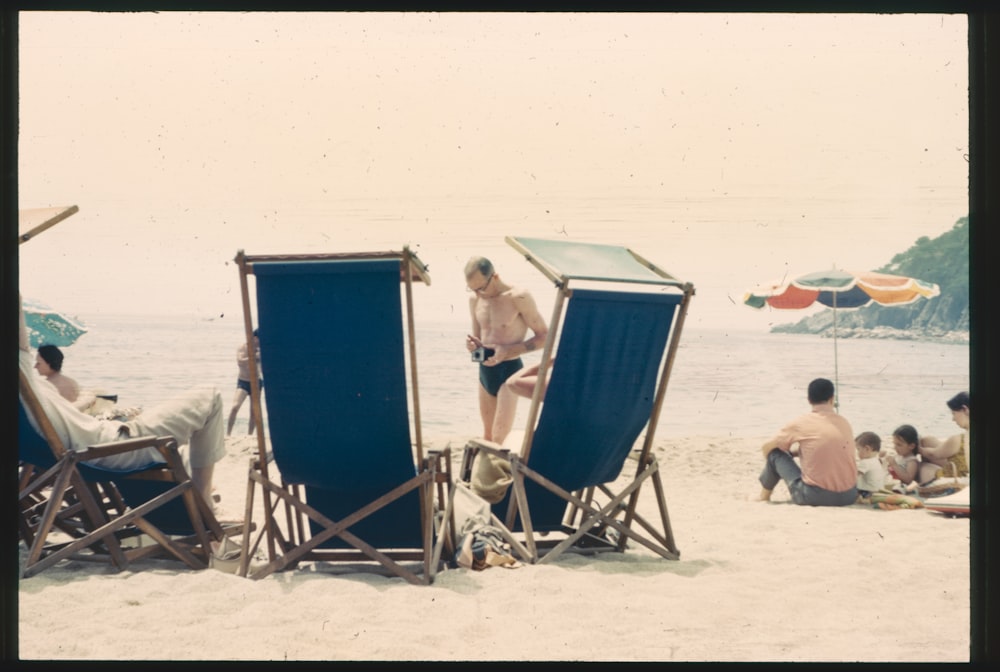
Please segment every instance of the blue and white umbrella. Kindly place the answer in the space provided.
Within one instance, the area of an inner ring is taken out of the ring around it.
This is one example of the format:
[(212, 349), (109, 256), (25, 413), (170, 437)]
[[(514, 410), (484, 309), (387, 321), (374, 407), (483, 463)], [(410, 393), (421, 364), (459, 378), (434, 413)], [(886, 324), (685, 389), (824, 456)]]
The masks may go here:
[(64, 347), (71, 345), (81, 336), (87, 332), (86, 327), (78, 320), (61, 313), (42, 303), (25, 297), (22, 302), (31, 347), (36, 348), (41, 345), (46, 344)]

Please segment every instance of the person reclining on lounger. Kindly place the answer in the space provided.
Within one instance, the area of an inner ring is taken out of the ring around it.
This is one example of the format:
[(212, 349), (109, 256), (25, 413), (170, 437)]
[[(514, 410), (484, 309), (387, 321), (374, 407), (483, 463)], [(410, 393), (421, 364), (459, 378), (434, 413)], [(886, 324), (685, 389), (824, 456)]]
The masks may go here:
[[(181, 445), (188, 445), (187, 457), (192, 480), (207, 502), (212, 503), (212, 482), (214, 465), (225, 456), (224, 436), (225, 420), (221, 394), (213, 387), (193, 388), (176, 398), (146, 410), (128, 422), (97, 418), (79, 410), (63, 397), (55, 386), (34, 372), (28, 333), (22, 306), (19, 321), (19, 367), (67, 450), (83, 450), (92, 445), (142, 436), (172, 436)], [(94, 460), (93, 464), (112, 469), (132, 469), (163, 461), (162, 456), (154, 446), (118, 455)], [(36, 420), (28, 413), (35, 430), (39, 430)]]
[[(785, 480), (794, 504), (820, 506), (840, 506), (854, 504), (857, 498), (857, 475), (854, 437), (850, 423), (834, 409), (834, 384), (827, 379), (819, 378), (810, 382), (807, 395), (812, 411), (789, 422), (776, 436), (763, 444), (762, 449), (766, 462), (759, 478), (762, 489), (759, 497), (760, 501), (769, 501), (773, 490), (780, 480)], [(801, 467), (795, 461), (792, 451), (797, 444)]]
[(92, 392), (82, 391), (76, 380), (62, 373), (62, 368), (64, 360), (64, 354), (56, 345), (44, 344), (38, 347), (35, 365), (36, 370), (58, 389), (61, 395), (79, 409), (83, 410), (89, 407), (96, 398)]

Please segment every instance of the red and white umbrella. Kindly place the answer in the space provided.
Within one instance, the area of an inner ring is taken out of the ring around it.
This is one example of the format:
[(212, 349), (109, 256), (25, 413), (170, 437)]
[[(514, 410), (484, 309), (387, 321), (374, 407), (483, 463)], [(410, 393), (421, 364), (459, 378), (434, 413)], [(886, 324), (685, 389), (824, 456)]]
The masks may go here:
[(833, 308), (833, 323), (835, 383), (839, 382), (837, 347), (837, 310), (855, 309), (875, 303), (886, 306), (910, 304), (921, 299), (931, 299), (941, 294), (938, 285), (910, 277), (869, 271), (855, 272), (833, 269), (799, 276), (793, 279), (768, 283), (760, 285), (746, 293), (742, 303), (756, 309), (771, 308), (786, 310), (804, 309), (817, 304)]

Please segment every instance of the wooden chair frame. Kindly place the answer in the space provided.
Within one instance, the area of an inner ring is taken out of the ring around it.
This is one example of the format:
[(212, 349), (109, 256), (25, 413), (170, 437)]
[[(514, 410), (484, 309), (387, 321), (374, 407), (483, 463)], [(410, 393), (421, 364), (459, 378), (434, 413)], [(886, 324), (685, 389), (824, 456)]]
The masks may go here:
[[(249, 462), (244, 535), (239, 575), (260, 579), (274, 572), (293, 568), (303, 561), (360, 562), (373, 561), (392, 573), (414, 584), (430, 584), (442, 563), (443, 553), (454, 553), (454, 530), (451, 455), (449, 448), (424, 454), (421, 430), (412, 290), (414, 279), (430, 284), (426, 266), (405, 246), (402, 251), (287, 255), (247, 255), (240, 249), (235, 259), (239, 271), (250, 371), (251, 397), (258, 440), (258, 454)], [(254, 264), (263, 262), (399, 259), (400, 279), (404, 285), (411, 399), (413, 414), (417, 475), (338, 521), (332, 520), (306, 503), (300, 484), (283, 482), (279, 474), (272, 476), (263, 423), (259, 369), (254, 344), (248, 276), (254, 274)], [(420, 493), (422, 549), (378, 549), (352, 533), (350, 527), (392, 502), (416, 489)], [(264, 522), (254, 539), (249, 530), (254, 507), (256, 486), (261, 487)], [(268, 563), (250, 572), (250, 560), (266, 540)], [(330, 549), (317, 546), (336, 537), (355, 548)], [(402, 565), (402, 561), (420, 561), (423, 569), (419, 574)], [(310, 519), (323, 527), (322, 532), (310, 535), (308, 531)], [(279, 507), (284, 508), (284, 525), (278, 525)]]
[[(126, 569), (133, 560), (167, 553), (194, 569), (208, 568), (212, 554), (211, 542), (220, 540), (237, 529), (224, 530), (186, 471), (175, 440), (171, 437), (142, 437), (90, 446), (84, 450), (67, 450), (42, 408), (29, 383), (21, 371), (19, 384), (24, 407), (36, 420), (55, 460), (53, 465), (41, 473), (32, 465), (23, 465), (19, 495), (19, 530), (29, 550), (23, 576), (28, 578), (65, 559), (109, 561), (118, 569)], [(168, 490), (136, 507), (127, 506), (114, 485), (114, 474), (109, 472), (109, 481), (86, 481), (79, 467), (81, 463), (143, 449), (155, 446), (165, 462), (145, 470), (123, 474), (122, 478), (168, 482), (174, 484)], [(148, 520), (147, 515), (177, 497), (182, 497), (194, 534), (186, 537), (172, 537)], [(145, 533), (156, 544), (125, 549), (121, 543), (121, 538)], [(56, 539), (59, 531), (69, 535), (70, 541)]]
[[(304, 561), (360, 562), (373, 560), (392, 573), (414, 584), (430, 584), (442, 562), (443, 553), (455, 553), (450, 531), (453, 527), (453, 500), (450, 491), (452, 481), (450, 449), (430, 452), (416, 476), (338, 521), (332, 520), (303, 501), (300, 485), (271, 481), (263, 475), (256, 458), (251, 459), (245, 521), (249, 520), (254, 504), (254, 483), (261, 487), (269, 513), (267, 519), (277, 516), (279, 504), (284, 506), (285, 522), (284, 528), (272, 522), (270, 530), (277, 551), (268, 563), (249, 573), (249, 561), (243, 560), (239, 573), (257, 580), (274, 572), (292, 568)], [(435, 539), (434, 518), (426, 515), (422, 523), (422, 550), (379, 550), (349, 531), (349, 527), (413, 490), (419, 490), (422, 510), (444, 510)], [(243, 558), (253, 557), (268, 527), (264, 526), (252, 542), (248, 533), (245, 537)], [(317, 549), (319, 545), (336, 536), (357, 549)], [(418, 574), (403, 566), (402, 561), (421, 561), (423, 571)], [(310, 519), (323, 526), (322, 533), (309, 535), (306, 531)]]
[[(503, 522), (494, 515), (494, 524), (500, 527), (515, 552), (527, 563), (551, 562), (564, 552), (595, 553), (606, 551), (623, 552), (629, 539), (667, 559), (676, 560), (680, 557), (670, 521), (658, 462), (652, 452), (654, 437), (689, 305), (695, 292), (693, 284), (681, 281), (630, 249), (624, 248), (628, 255), (651, 273), (657, 283), (675, 288), (682, 294), (659, 370), (656, 393), (642, 446), (636, 455), (637, 469), (631, 481), (616, 494), (607, 483), (570, 493), (528, 465), (536, 426), (567, 300), (572, 296), (571, 282), (574, 278), (598, 282), (609, 278), (573, 276), (554, 268), (517, 238), (507, 237), (506, 241), (553, 283), (557, 290), (548, 335), (543, 348), (536, 386), (531, 399), (521, 451), (517, 454), (495, 443), (481, 439), (471, 439), (465, 447), (458, 478), (464, 482), (470, 482), (474, 458), (481, 450), (510, 461), (513, 493)], [(524, 479), (534, 482), (567, 502), (567, 511), (564, 519), (565, 537), (558, 539), (539, 539), (533, 529)], [(659, 524), (639, 515), (637, 505), (641, 487), (648, 480), (656, 493)], [(611, 529), (617, 533), (617, 540), (595, 535)], [(521, 535), (513, 534), (518, 516), (522, 524)]]

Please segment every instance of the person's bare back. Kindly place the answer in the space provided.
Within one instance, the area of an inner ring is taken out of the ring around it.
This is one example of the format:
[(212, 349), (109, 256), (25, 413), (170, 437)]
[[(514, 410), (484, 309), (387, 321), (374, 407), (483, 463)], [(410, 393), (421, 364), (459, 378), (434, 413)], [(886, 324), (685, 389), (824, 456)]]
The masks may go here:
[(77, 401), (80, 393), (80, 389), (78, 383), (73, 379), (58, 372), (56, 372), (46, 377), (57, 389), (62, 397), (71, 402)]

